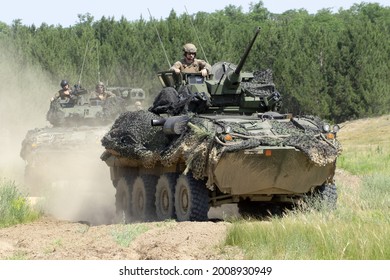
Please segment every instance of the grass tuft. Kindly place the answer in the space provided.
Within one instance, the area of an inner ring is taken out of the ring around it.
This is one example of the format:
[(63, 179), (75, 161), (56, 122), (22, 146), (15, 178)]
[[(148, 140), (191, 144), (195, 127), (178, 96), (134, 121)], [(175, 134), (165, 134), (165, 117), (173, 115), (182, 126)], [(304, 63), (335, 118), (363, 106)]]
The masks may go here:
[(149, 230), (148, 226), (144, 224), (129, 224), (125, 225), (120, 225), (117, 227), (112, 231), (112, 235), (116, 243), (118, 243), (120, 246), (127, 247), (131, 244), (132, 241), (136, 239), (136, 237)]
[(20, 223), (29, 222), (38, 219), (41, 215), (41, 213), (32, 208), (25, 196), (18, 190), (18, 186), (14, 182), (4, 179), (0, 181), (0, 227), (7, 227), (16, 224)]

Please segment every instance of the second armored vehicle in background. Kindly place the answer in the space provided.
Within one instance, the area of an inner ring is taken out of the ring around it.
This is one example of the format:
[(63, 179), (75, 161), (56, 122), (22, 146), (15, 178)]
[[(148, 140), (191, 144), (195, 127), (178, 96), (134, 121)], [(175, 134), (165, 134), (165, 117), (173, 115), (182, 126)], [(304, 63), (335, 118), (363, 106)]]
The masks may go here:
[[(113, 92), (117, 95), (104, 100), (89, 99), (89, 94), (87, 90), (75, 86), (73, 92), (74, 98), (59, 98), (51, 102), (47, 115), (47, 119), (52, 126), (29, 130), (22, 144), (20, 155), (26, 162), (25, 173), (25, 180), (30, 189), (30, 195), (40, 195), (45, 188), (54, 182), (71, 180), (90, 176), (89, 166), (93, 166), (101, 151), (100, 139), (109, 129), (113, 122), (121, 113), (134, 109), (134, 102), (145, 99), (145, 94), (143, 90), (123, 87), (117, 89)], [(136, 92), (133, 99), (131, 93)]]

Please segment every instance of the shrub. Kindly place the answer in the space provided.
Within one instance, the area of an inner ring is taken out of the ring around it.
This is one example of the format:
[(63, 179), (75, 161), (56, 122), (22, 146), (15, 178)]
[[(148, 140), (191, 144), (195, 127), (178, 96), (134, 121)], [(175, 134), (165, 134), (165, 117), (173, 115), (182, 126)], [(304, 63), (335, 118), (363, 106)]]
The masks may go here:
[(0, 180), (0, 227), (5, 227), (16, 224), (34, 220), (38, 218), (41, 214), (41, 213), (33, 209), (29, 203), (26, 197), (18, 190), (17, 186), (14, 182), (7, 180)]

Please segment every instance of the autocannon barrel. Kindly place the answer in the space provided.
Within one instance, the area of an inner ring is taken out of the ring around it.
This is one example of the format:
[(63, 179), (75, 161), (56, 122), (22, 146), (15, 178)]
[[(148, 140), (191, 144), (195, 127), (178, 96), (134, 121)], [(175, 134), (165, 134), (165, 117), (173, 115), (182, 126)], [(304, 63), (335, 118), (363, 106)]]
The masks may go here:
[(251, 49), (260, 31), (260, 29), (258, 26), (255, 31), (255, 34), (250, 43), (247, 47), (237, 67), (234, 72), (234, 73), (238, 75), (241, 71), (243, 66), (245, 63)]
[(161, 119), (152, 119), (151, 122), (151, 126), (163, 126), (165, 124), (166, 120), (167, 119), (163, 119), (163, 118)]
[(154, 126), (162, 126), (163, 128), (163, 132), (168, 135), (174, 135), (174, 134), (178, 135), (184, 132), (186, 129), (189, 118), (188, 116), (171, 116), (173, 117), (158, 119), (152, 119), (151, 121), (151, 125)]

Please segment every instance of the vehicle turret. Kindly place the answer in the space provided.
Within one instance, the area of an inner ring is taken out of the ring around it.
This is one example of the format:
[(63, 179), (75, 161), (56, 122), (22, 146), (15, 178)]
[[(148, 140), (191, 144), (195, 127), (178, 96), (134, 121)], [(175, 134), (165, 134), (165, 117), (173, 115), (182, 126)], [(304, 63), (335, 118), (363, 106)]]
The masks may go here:
[(94, 97), (91, 98), (90, 93), (85, 89), (75, 85), (71, 98), (59, 98), (51, 101), (49, 109), (47, 113), (47, 120), (54, 126), (62, 127), (65, 126), (97, 126), (111, 124), (117, 116), (126, 111), (135, 111), (135, 101), (145, 101), (145, 94), (144, 90), (140, 88), (118, 87), (111, 87), (106, 89), (114, 94), (114, 95), (102, 100)]
[(269, 111), (276, 111), (280, 110), (282, 103), (282, 99), (280, 93), (276, 91), (273, 83), (271, 70), (248, 72), (242, 71), (260, 30), (261, 29), (257, 28), (253, 37), (246, 49), (237, 65), (227, 62), (218, 62), (213, 65), (209, 77), (204, 77), (199, 73), (184, 73), (176, 74), (172, 71), (163, 71), (158, 73), (158, 77), (164, 89), (171, 88), (175, 89), (179, 97), (185, 89), (191, 93), (196, 93), (204, 99), (208, 97), (207, 107), (203, 113), (220, 113), (224, 112), (249, 115), (256, 113), (261, 113)]

